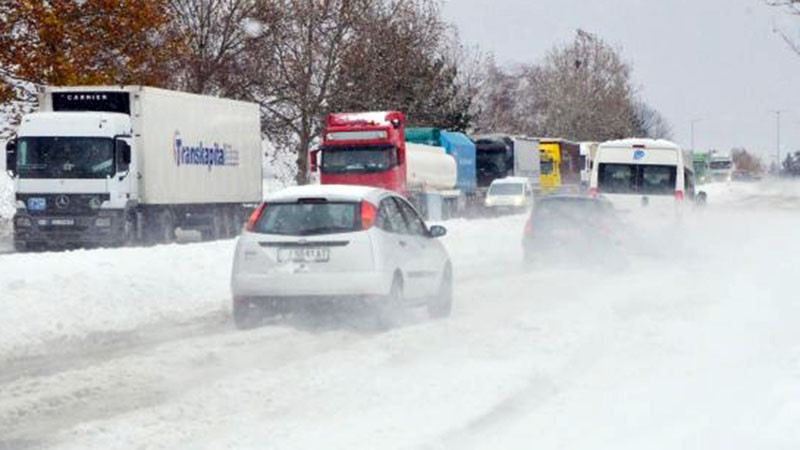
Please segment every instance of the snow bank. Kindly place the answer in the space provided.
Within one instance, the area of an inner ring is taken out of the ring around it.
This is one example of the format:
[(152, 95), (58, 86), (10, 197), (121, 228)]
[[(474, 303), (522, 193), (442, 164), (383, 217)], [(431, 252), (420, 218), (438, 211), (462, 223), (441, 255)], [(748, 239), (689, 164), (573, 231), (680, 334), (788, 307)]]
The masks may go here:
[(228, 240), (210, 243), (160, 246), (149, 248), (83, 250), (52, 253), (0, 254), (0, 349), (0, 360), (46, 353), (50, 344), (68, 344), (71, 340), (78, 344), (94, 335), (123, 332), (158, 324), (190, 322), (206, 315), (227, 311), (229, 307), (229, 281), (234, 241)]

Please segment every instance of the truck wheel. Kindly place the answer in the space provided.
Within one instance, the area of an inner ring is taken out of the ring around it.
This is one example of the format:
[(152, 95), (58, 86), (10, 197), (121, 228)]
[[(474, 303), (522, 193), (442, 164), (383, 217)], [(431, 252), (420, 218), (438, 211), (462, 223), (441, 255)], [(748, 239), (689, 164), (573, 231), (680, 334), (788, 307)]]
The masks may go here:
[(136, 223), (135, 218), (131, 215), (127, 215), (124, 222), (121, 230), (120, 239), (120, 245), (124, 247), (132, 246), (136, 241)]
[(158, 224), (159, 236), (159, 242), (167, 244), (175, 241), (175, 221), (172, 213), (168, 210), (164, 210), (159, 216)]
[(431, 318), (443, 318), (447, 317), (451, 314), (453, 294), (452, 272), (449, 265), (444, 271), (439, 289), (435, 296), (430, 299), (428, 303), (428, 313)]
[(236, 232), (235, 221), (235, 213), (232, 208), (227, 208), (224, 210), (223, 223), (223, 234), (224, 238), (231, 238), (235, 237)]

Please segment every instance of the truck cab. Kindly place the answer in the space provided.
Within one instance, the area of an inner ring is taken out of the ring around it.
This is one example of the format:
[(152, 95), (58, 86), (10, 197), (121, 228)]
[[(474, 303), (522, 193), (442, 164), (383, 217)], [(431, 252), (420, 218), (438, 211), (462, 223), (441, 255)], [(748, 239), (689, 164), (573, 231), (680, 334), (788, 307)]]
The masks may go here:
[(372, 186), (407, 194), (406, 149), (404, 131), (405, 117), (402, 112), (389, 112), (357, 113), (334, 113), (327, 116), (322, 146), (311, 153), (311, 171), (319, 170), (321, 184), (336, 184)]
[(560, 138), (539, 138), (539, 143), (541, 163), (541, 187), (544, 192), (554, 192), (566, 187), (579, 188), (581, 181), (581, 171), (584, 167), (580, 164), (581, 156), (579, 144)]
[(138, 185), (130, 174), (137, 171), (131, 155), (132, 140), (130, 116), (115, 112), (34, 112), (24, 117), (15, 138), (7, 144), (6, 168), (14, 176), (17, 209), (14, 219), (14, 238), (16, 246), (21, 249), (35, 243), (45, 245), (51, 242), (79, 242), (89, 235), (97, 244), (112, 244), (126, 223), (120, 217), (130, 201), (136, 198)]

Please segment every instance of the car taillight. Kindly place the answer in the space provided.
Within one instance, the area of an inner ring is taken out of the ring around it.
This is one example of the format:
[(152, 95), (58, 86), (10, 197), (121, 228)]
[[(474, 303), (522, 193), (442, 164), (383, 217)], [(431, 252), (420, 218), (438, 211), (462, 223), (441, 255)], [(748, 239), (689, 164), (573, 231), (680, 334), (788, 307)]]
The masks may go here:
[(372, 204), (366, 201), (361, 201), (361, 226), (363, 230), (369, 229), (374, 225), (377, 215), (377, 208)]
[(267, 205), (266, 203), (262, 203), (259, 207), (254, 210), (249, 219), (245, 227), (245, 231), (253, 231), (257, 222), (260, 218)]
[(683, 201), (684, 197), (684, 192), (679, 190), (678, 190), (676, 191), (675, 192), (675, 197), (676, 201), (681, 202)]
[(596, 187), (593, 187), (589, 188), (589, 195), (592, 197), (597, 197), (598, 195), (598, 190)]
[(525, 226), (524, 231), (525, 236), (530, 236), (532, 235), (534, 230), (533, 223), (533, 217), (531, 216), (527, 221)]

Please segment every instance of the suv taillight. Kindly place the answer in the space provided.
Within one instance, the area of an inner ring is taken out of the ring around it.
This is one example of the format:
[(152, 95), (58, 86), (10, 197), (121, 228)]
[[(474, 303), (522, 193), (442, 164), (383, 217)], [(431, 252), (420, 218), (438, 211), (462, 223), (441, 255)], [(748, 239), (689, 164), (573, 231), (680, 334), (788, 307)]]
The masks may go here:
[(675, 197), (676, 201), (681, 202), (684, 200), (684, 192), (680, 190), (676, 190), (678, 191), (675, 191)]
[(361, 220), (361, 227), (363, 231), (370, 228), (374, 225), (377, 215), (377, 208), (371, 203), (366, 201), (362, 201), (360, 210)]
[(589, 188), (589, 194), (591, 197), (596, 198), (598, 195), (598, 190), (596, 187), (593, 187)]
[(262, 203), (259, 207), (254, 210), (249, 219), (245, 227), (245, 231), (253, 231), (257, 222), (260, 218), (267, 205), (266, 203)]

